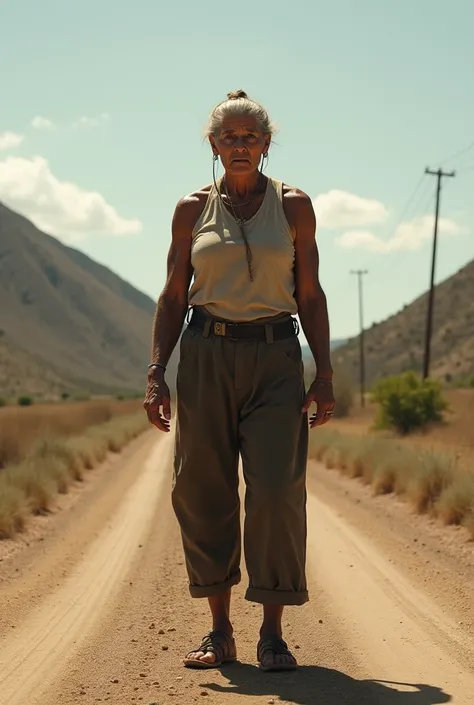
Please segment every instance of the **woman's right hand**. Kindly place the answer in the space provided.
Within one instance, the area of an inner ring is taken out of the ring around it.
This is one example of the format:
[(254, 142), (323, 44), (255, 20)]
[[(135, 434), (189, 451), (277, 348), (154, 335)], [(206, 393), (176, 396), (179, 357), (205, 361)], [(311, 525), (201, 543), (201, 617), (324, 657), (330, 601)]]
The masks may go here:
[(147, 414), (149, 422), (155, 426), (158, 430), (165, 432), (170, 432), (171, 407), (170, 398), (170, 390), (164, 379), (164, 371), (158, 368), (151, 368), (148, 373), (148, 380), (145, 398), (143, 404)]

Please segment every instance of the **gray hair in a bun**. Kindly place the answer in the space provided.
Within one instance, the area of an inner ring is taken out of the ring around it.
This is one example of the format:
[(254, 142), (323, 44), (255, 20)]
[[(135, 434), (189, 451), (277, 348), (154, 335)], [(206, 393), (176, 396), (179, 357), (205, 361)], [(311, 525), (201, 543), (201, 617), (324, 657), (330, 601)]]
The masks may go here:
[(227, 98), (216, 106), (211, 113), (209, 117), (205, 132), (206, 136), (216, 135), (222, 124), (224, 117), (231, 115), (246, 115), (255, 117), (258, 121), (264, 134), (275, 134), (276, 128), (273, 122), (271, 121), (267, 111), (260, 103), (249, 98), (246, 92), (240, 89), (227, 94)]

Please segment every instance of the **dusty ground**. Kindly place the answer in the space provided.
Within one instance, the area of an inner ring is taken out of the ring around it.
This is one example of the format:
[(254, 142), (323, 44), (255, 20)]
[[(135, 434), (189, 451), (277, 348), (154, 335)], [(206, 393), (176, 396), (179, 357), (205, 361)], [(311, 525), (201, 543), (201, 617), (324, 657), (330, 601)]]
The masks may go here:
[(243, 601), (244, 583), (236, 589), (233, 613), (240, 662), (219, 671), (187, 671), (180, 664), (184, 652), (194, 646), (209, 627), (205, 602), (189, 599), (178, 530), (170, 507), (171, 439), (150, 431), (127, 448), (123, 455), (88, 475), (86, 486), (61, 501), (64, 505), (53, 517), (37, 519), (20, 542), (3, 542), (0, 546), (0, 705), (53, 705), (102, 702), (186, 705), (203, 699), (219, 704), (291, 703), (297, 705), (425, 705), (450, 702), (460, 705), (474, 704), (474, 548), (460, 531), (441, 529), (424, 518), (412, 515), (407, 507), (388, 497), (372, 498), (369, 489), (315, 465), (310, 466), (308, 484), (308, 573), (311, 603), (286, 611), (286, 636), (302, 667), (294, 674), (262, 674), (255, 667), (255, 647), (259, 624), (259, 607)]

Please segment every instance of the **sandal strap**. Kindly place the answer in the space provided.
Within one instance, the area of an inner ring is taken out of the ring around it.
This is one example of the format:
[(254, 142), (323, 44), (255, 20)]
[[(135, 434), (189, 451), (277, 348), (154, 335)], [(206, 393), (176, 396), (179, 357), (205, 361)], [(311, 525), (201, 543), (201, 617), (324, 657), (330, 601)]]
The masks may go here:
[(199, 648), (193, 650), (188, 653), (188, 657), (192, 653), (200, 651), (204, 653), (213, 653), (216, 658), (216, 662), (220, 662), (224, 659), (232, 657), (235, 643), (233, 638), (225, 632), (214, 630), (204, 636), (200, 645)]
[(257, 648), (257, 658), (260, 662), (266, 653), (271, 652), (276, 655), (287, 655), (292, 656), (291, 652), (289, 651), (288, 644), (282, 639), (276, 636), (272, 636), (265, 639), (261, 639), (258, 643)]

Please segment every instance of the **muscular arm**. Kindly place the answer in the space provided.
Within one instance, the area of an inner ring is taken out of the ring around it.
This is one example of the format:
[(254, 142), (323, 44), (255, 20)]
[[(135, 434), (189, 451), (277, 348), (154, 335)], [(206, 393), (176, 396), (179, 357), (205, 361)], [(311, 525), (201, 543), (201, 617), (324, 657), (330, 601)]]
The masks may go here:
[(288, 213), (295, 233), (295, 270), (296, 298), (298, 306), (299, 316), (304, 333), (314, 358), (318, 377), (331, 380), (333, 374), (330, 356), (330, 333), (326, 297), (319, 281), (319, 255), (315, 237), (316, 231), (316, 219), (311, 201), (307, 195), (296, 189), (292, 189), (286, 196)]
[(330, 332), (326, 298), (319, 280), (319, 256), (316, 240), (316, 219), (311, 201), (307, 195), (297, 189), (288, 189), (284, 196), (285, 212), (295, 237), (295, 276), (296, 296), (299, 316), (303, 330), (316, 364), (316, 378), (308, 390), (302, 411), (307, 411), (314, 401), (317, 405), (317, 412), (311, 417), (311, 427), (327, 423), (334, 406), (334, 397), (332, 387), (333, 372), (330, 354)]
[(163, 367), (150, 368), (148, 372), (148, 382), (144, 404), (150, 422), (162, 431), (169, 431), (169, 421), (171, 416), (169, 388), (164, 379), (164, 369), (167, 365), (181, 333), (188, 305), (188, 292), (193, 272), (191, 262), (191, 253), (192, 231), (202, 209), (202, 200), (197, 193), (181, 200), (176, 207), (172, 223), (172, 239), (167, 258), (167, 275), (166, 282), (157, 302), (152, 335), (152, 362), (160, 363)]
[(152, 362), (157, 362), (166, 366), (177, 343), (182, 329), (188, 305), (188, 291), (192, 276), (191, 255), (191, 235), (195, 223), (196, 201), (193, 197), (189, 197), (179, 202), (175, 210), (172, 223), (172, 239), (168, 253), (167, 262), (167, 278), (163, 289), (159, 297), (155, 313), (152, 336)]

